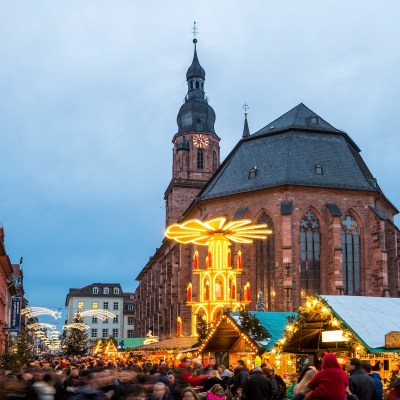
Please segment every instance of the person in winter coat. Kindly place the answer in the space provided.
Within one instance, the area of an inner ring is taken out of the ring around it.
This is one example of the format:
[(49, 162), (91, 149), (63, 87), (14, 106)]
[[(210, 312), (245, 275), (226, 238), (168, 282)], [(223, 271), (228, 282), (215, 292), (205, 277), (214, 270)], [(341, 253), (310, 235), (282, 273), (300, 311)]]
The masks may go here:
[(269, 380), (263, 373), (261, 367), (254, 367), (253, 371), (243, 389), (243, 393), (246, 399), (253, 400), (272, 400), (272, 386)]
[(308, 384), (317, 372), (316, 369), (309, 369), (305, 374), (302, 379), (300, 383), (296, 385), (294, 392), (295, 394), (293, 398), (293, 400), (300, 400), (305, 398), (306, 396), (311, 390), (308, 386)]
[(360, 359), (356, 358), (351, 358), (349, 362), (348, 367), (350, 373), (349, 382), (349, 388), (351, 393), (357, 397), (362, 400), (376, 400), (376, 387), (373, 379), (363, 372), (362, 367), (362, 363)]
[(376, 400), (382, 400), (383, 396), (383, 387), (379, 373), (375, 372), (372, 372), (372, 368), (369, 362), (362, 362), (362, 368), (365, 374), (366, 374), (371, 377), (374, 381), (376, 389)]
[(387, 399), (390, 400), (400, 400), (400, 378), (394, 381), (393, 388), (389, 393), (387, 396)]
[(210, 371), (208, 379), (204, 382), (202, 392), (206, 392), (210, 389), (215, 385), (218, 384), (223, 387), (224, 390), (226, 390), (227, 386), (224, 382), (220, 376), (218, 371), (216, 370), (212, 370)]
[(265, 369), (267, 377), (270, 380), (272, 388), (272, 398), (275, 400), (282, 400), (285, 398), (286, 392), (286, 384), (281, 376), (275, 374), (274, 368), (271, 366), (267, 366)]
[(324, 356), (322, 363), (322, 370), (317, 373), (314, 376), (308, 384), (308, 386), (311, 390), (307, 398), (312, 398), (318, 400), (341, 400), (345, 399), (346, 393), (346, 389), (348, 385), (348, 379), (346, 374), (340, 366), (337, 360), (336, 355), (332, 353), (329, 353)]
[(245, 364), (243, 360), (238, 360), (237, 365), (234, 372), (234, 377), (233, 382), (232, 391), (235, 396), (241, 396), (244, 387), (246, 382), (249, 377), (249, 371)]

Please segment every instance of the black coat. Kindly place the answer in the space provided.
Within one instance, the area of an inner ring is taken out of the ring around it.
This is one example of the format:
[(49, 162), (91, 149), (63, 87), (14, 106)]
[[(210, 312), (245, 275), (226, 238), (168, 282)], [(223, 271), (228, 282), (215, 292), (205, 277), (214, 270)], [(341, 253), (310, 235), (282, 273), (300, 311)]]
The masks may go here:
[(247, 367), (244, 367), (240, 368), (236, 368), (234, 373), (233, 386), (233, 392), (236, 393), (238, 388), (243, 388), (247, 381), (249, 376), (249, 371)]
[(368, 375), (363, 373), (364, 372), (360, 369), (354, 370), (351, 374), (349, 378), (349, 388), (352, 394), (355, 394), (359, 400), (376, 400), (376, 388), (374, 380)]
[(244, 395), (246, 399), (251, 400), (272, 400), (272, 387), (270, 382), (266, 376), (260, 371), (255, 371), (249, 378), (244, 388)]

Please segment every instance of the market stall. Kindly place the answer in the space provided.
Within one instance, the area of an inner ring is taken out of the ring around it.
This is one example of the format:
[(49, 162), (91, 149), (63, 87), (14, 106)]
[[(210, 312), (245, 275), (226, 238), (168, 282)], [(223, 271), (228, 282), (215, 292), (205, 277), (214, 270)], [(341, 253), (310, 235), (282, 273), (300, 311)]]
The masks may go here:
[(318, 365), (325, 352), (335, 352), (343, 366), (352, 357), (357, 357), (370, 363), (375, 371), (380, 373), (381, 377), (389, 383), (395, 376), (400, 377), (400, 298), (371, 297), (355, 296), (318, 296), (308, 297), (299, 311), (298, 317), (285, 327), (284, 336), (276, 345), (277, 352), (297, 353), (297, 369), (300, 370), (307, 363)]
[[(293, 318), (296, 314), (288, 312), (248, 312), (247, 314), (256, 318), (253, 325), (245, 323), (245, 316), (242, 318), (240, 313), (235, 312), (228, 314), (224, 314), (210, 331), (208, 335), (199, 347), (199, 352), (202, 356), (205, 363), (212, 362), (229, 366), (235, 363), (240, 359), (244, 360), (247, 366), (251, 368), (264, 362), (275, 367), (276, 371), (280, 374), (290, 373), (293, 372), (295, 361), (294, 355), (276, 353), (275, 344), (284, 336), (284, 329), (288, 322), (288, 318)], [(268, 332), (269, 337), (264, 338), (258, 334), (263, 329)]]

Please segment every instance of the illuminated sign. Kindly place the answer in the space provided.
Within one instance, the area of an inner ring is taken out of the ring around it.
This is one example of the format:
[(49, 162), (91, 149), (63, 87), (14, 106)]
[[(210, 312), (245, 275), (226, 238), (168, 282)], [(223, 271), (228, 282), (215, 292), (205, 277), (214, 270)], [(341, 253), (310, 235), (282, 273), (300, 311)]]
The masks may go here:
[(321, 338), (322, 342), (326, 343), (327, 342), (342, 342), (346, 341), (346, 340), (343, 335), (343, 331), (341, 330), (335, 330), (331, 331), (323, 331), (321, 332), (322, 336)]

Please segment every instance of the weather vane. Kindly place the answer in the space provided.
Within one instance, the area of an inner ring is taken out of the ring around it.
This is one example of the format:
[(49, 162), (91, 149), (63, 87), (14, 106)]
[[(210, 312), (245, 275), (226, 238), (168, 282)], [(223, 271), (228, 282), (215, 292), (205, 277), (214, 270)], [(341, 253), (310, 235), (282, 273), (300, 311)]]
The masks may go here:
[(245, 103), (242, 107), (242, 108), (245, 112), (246, 117), (248, 113), (247, 111), (249, 108), (249, 107), (246, 102)]

